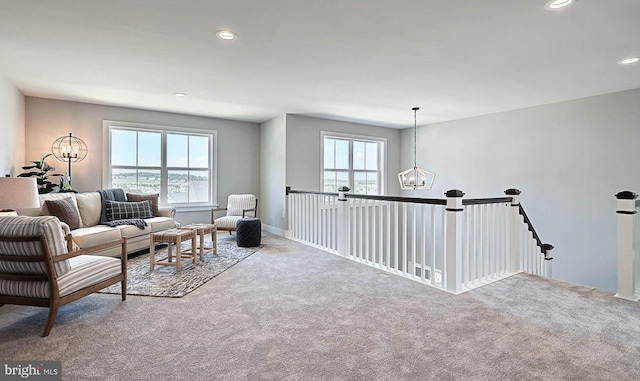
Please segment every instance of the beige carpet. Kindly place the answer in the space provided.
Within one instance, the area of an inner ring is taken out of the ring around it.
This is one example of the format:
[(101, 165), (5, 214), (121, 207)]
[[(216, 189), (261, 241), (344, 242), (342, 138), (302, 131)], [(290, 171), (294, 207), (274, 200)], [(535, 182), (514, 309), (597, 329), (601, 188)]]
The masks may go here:
[[(250, 248), (238, 247), (235, 241), (220, 240), (217, 249), (217, 254), (210, 250), (205, 250), (205, 260), (200, 262), (199, 255), (195, 265), (190, 261), (183, 260), (181, 264), (181, 272), (176, 272), (176, 267), (156, 265), (154, 271), (150, 271), (150, 256), (147, 252), (129, 259), (127, 265), (128, 269), (127, 276), (127, 295), (167, 297), (182, 297), (193, 291), (229, 268), (256, 252), (260, 247)], [(121, 284), (118, 283), (99, 291), (103, 293), (121, 294)], [(156, 262), (167, 256), (167, 246), (156, 249)], [(205, 247), (213, 248), (212, 241), (208, 239), (205, 243)], [(183, 250), (190, 249), (190, 243), (183, 243)]]
[(33, 307), (7, 306), (0, 307), (0, 360), (62, 360), (64, 380), (616, 380), (640, 380), (640, 305), (611, 297), (613, 293), (521, 274), (458, 296), (454, 296), (275, 236), (263, 239), (264, 248), (234, 266), (183, 298), (157, 298), (133, 297), (122, 303), (118, 295), (96, 294), (63, 307), (49, 338), (40, 338), (47, 310)]

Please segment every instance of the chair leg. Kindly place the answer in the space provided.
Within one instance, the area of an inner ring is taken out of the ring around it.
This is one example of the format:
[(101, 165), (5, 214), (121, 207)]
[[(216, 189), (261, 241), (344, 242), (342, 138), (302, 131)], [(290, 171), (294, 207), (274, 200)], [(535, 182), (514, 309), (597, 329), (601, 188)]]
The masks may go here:
[(55, 322), (55, 321), (59, 307), (58, 303), (54, 303), (50, 306), (49, 311), (49, 313), (46, 326), (43, 334), (42, 337), (44, 337), (48, 336)]
[(121, 281), (121, 287), (122, 301), (126, 301), (126, 280), (122, 280), (124, 281)]

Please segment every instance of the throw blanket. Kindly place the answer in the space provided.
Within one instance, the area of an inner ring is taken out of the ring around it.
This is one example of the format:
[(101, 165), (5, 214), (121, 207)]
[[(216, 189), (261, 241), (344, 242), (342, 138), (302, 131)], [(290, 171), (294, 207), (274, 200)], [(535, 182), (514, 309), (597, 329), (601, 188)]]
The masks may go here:
[(110, 189), (98, 190), (101, 196), (101, 213), (100, 224), (106, 225), (112, 227), (122, 225), (134, 225), (140, 229), (144, 229), (147, 225), (146, 221), (142, 219), (128, 219), (109, 221), (107, 217), (106, 204), (107, 200), (113, 201), (117, 201), (126, 202), (126, 197), (123, 189), (119, 188), (112, 188)]

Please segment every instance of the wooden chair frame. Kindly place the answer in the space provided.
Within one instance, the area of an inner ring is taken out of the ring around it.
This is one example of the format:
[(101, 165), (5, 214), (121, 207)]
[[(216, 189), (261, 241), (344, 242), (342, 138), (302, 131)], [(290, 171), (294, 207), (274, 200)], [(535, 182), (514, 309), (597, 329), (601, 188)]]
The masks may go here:
[[(19, 297), (0, 294), (0, 305), (9, 304), (48, 307), (49, 313), (45, 329), (42, 337), (48, 336), (54, 324), (59, 308), (64, 305), (96, 292), (110, 285), (120, 282), (122, 289), (122, 300), (126, 301), (127, 263), (127, 245), (126, 238), (111, 242), (82, 249), (56, 256), (52, 256), (48, 248), (45, 235), (17, 236), (0, 236), (0, 241), (23, 242), (30, 242), (39, 241), (43, 249), (43, 255), (35, 256), (23, 256), (0, 254), (0, 261), (31, 262), (45, 262), (47, 274), (9, 274), (0, 272), (0, 279), (16, 281), (45, 281), (49, 283), (50, 298), (44, 298)], [(90, 254), (94, 252), (119, 245), (121, 246), (121, 274), (92, 285), (64, 296), (59, 295), (58, 283), (54, 263), (78, 256)], [(72, 238), (67, 235), (67, 239)]]
[[(258, 201), (258, 199), (256, 198), (254, 207), (249, 209), (243, 209), (242, 212), (242, 218), (245, 218), (247, 213), (253, 212), (253, 216), (251, 217), (257, 217)], [(214, 208), (211, 212), (211, 223), (215, 225), (215, 212), (226, 211), (229, 209), (227, 208)], [(218, 232), (219, 231), (228, 231), (231, 236), (232, 232), (236, 230), (235, 227), (231, 228), (217, 227)]]

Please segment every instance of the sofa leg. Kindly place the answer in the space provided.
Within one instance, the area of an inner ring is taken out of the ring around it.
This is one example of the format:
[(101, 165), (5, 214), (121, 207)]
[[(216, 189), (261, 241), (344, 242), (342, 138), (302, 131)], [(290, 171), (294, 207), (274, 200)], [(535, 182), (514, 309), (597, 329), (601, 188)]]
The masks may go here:
[(45, 329), (43, 334), (42, 337), (44, 337), (48, 336), (55, 322), (59, 306), (56, 304), (52, 304), (49, 309), (49, 313)]

